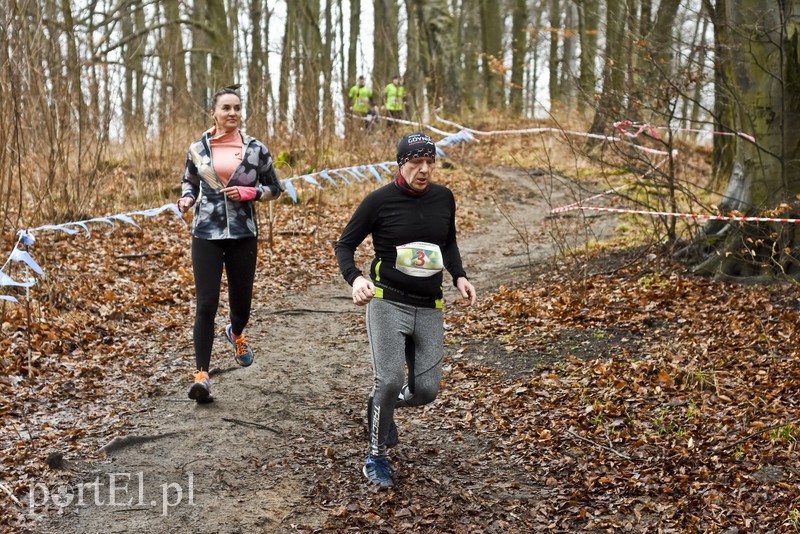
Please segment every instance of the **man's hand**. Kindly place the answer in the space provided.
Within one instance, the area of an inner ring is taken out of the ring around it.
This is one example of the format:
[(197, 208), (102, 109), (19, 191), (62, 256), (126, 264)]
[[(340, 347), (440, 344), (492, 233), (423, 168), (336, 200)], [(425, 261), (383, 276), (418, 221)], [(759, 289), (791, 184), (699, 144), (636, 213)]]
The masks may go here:
[(374, 284), (369, 280), (362, 276), (360, 276), (354, 280), (352, 286), (352, 297), (354, 303), (360, 306), (366, 305), (374, 296), (375, 290)]
[(459, 277), (456, 282), (456, 286), (460, 292), (462, 296), (467, 302), (467, 306), (471, 306), (475, 304), (476, 300), (476, 291), (474, 287), (467, 278), (463, 277)]

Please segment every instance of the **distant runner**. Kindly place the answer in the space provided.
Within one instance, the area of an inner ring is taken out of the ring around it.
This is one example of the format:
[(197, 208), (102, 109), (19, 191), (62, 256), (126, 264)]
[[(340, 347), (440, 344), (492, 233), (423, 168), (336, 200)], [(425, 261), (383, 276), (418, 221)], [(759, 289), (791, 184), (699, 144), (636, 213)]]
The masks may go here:
[(359, 76), (357, 83), (349, 91), (348, 95), (351, 100), (351, 105), (350, 110), (354, 113), (360, 116), (363, 120), (363, 126), (365, 129), (370, 127), (376, 116), (374, 108), (374, 103), (372, 90), (365, 85), (365, 76)]
[(405, 104), (406, 90), (402, 82), (400, 75), (396, 75), (392, 78), (392, 82), (384, 88), (385, 106), (388, 115), (393, 118), (399, 119), (403, 119), (405, 114)]

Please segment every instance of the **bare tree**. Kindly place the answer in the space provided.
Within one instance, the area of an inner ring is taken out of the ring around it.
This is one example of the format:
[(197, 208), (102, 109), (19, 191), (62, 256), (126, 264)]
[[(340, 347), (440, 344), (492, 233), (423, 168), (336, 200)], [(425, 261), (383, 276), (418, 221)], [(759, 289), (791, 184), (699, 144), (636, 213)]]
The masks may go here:
[(525, 57), (527, 50), (526, 28), (527, 26), (527, 2), (524, 0), (515, 0), (513, 5), (512, 18), (512, 64), (511, 85), (509, 93), (510, 107), (511, 112), (517, 115), (521, 115), (523, 99), (522, 100)]
[[(789, 207), (800, 193), (800, 61), (800, 1), (796, 0), (777, 4), (766, 0), (735, 0), (724, 12), (724, 20), (730, 30), (728, 37), (733, 70), (728, 89), (732, 92), (732, 101), (736, 102), (734, 128), (754, 133), (755, 143), (741, 137), (736, 138), (732, 173), (720, 208), (754, 215), (773, 214), (791, 209), (794, 218), (798, 209)], [(725, 238), (719, 247), (712, 247), (710, 256), (698, 266), (698, 270), (725, 279), (763, 280), (772, 278), (775, 273), (798, 277), (800, 273), (800, 226), (769, 223), (725, 223), (707, 225), (704, 234)]]
[[(607, 0), (606, 13), (606, 25), (607, 29), (604, 56), (602, 91), (600, 100), (595, 112), (594, 119), (590, 129), (591, 133), (602, 133), (614, 121), (619, 117), (624, 105), (623, 85), (625, 78), (625, 67), (621, 59), (624, 48), (623, 41), (625, 37), (624, 27), (627, 18), (625, 4), (622, 0)], [(591, 148), (597, 144), (597, 140), (589, 139), (586, 145)]]
[(397, 0), (374, 0), (373, 7), (374, 33), (373, 55), (374, 59), (372, 74), (372, 86), (377, 100), (379, 90), (385, 86), (398, 71), (399, 67), (398, 46), (398, 7)]
[(233, 45), (234, 41), (233, 28), (228, 27), (228, 17), (225, 6), (224, 0), (206, 0), (208, 18), (207, 23), (210, 33), (211, 66), (209, 83), (212, 88), (216, 89), (234, 83), (235, 79), (236, 63)]
[(597, 55), (597, 42), (599, 15), (599, 0), (575, 0), (579, 9), (578, 13), (580, 41), (580, 67), (579, 84), (582, 96), (578, 99), (578, 109), (584, 111), (587, 103), (593, 103), (596, 87), (595, 63)]
[(560, 0), (550, 0), (549, 7), (549, 23), (550, 41), (549, 60), (548, 64), (549, 70), (549, 92), (551, 107), (554, 108), (559, 105), (563, 97), (560, 84), (561, 78), (560, 73), (561, 63), (561, 59), (559, 43), (559, 36), (563, 33), (561, 15), (561, 5)]
[(501, 12), (499, 6), (498, 0), (480, 0), (480, 9), (482, 25), (483, 65), (484, 82), (487, 90), (487, 104), (490, 109), (501, 110), (505, 108), (504, 85), (503, 50), (502, 39), (503, 32)]
[(208, 60), (211, 44), (211, 40), (205, 26), (208, 16), (207, 0), (193, 0), (192, 24), (191, 28), (192, 42), (192, 49), (190, 57), (191, 85), (192, 99), (199, 110), (207, 110), (210, 91)]

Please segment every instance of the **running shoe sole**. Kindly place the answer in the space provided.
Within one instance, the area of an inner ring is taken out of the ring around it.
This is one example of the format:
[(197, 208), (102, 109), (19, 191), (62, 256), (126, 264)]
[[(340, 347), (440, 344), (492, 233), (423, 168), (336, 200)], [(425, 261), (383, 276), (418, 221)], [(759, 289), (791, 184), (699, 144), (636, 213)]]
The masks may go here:
[(195, 400), (198, 404), (202, 404), (214, 402), (211, 396), (207, 387), (200, 383), (196, 383), (191, 386), (188, 395), (191, 400)]

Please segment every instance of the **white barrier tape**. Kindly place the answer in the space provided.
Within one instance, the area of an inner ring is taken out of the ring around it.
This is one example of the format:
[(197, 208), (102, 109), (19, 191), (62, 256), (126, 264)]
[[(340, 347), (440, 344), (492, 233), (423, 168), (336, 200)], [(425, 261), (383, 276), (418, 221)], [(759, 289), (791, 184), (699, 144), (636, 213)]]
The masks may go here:
[[(292, 177), (281, 180), (287, 193), (297, 204), (298, 198), (296, 189), (292, 181), (299, 179), (321, 188), (321, 184), (313, 177), (318, 176), (336, 185), (330, 173), (333, 173), (344, 181), (349, 186), (351, 182), (342, 173), (346, 173), (354, 178), (358, 183), (368, 179), (367, 174), (372, 175), (376, 181), (381, 182), (382, 178), (376, 166), (389, 174), (394, 173), (389, 167), (397, 167), (397, 163), (393, 160), (384, 162), (334, 169), (326, 169), (313, 173), (306, 174), (298, 177)], [(459, 143), (476, 141), (472, 135), (464, 131), (453, 134), (444, 133), (448, 136), (435, 143), (438, 157), (446, 156), (439, 146), (452, 146)], [(404, 123), (419, 126), (419, 124), (399, 119), (390, 119)], [(429, 128), (437, 132), (442, 132), (434, 128)]]
[(800, 223), (800, 219), (788, 218), (756, 217), (712, 215), (682, 213), (640, 210), (586, 206), (575, 206), (571, 207), (554, 208), (550, 213), (555, 214), (576, 210), (581, 210), (628, 214), (648, 215), (708, 220), (734, 221), (749, 222), (768, 222), (791, 223), (793, 224)]
[[(115, 220), (124, 222), (140, 228), (139, 226), (130, 216), (141, 215), (149, 217), (155, 216), (165, 211), (172, 211), (186, 224), (175, 203), (170, 203), (157, 208), (147, 209), (78, 221), (68, 222), (60, 224), (48, 224), (34, 228), (17, 231), (19, 237), (15, 245), (0, 271), (0, 286), (12, 286), (28, 288), (35, 285), (35, 281), (18, 282), (2, 271), (12, 261), (23, 263), (37, 274), (44, 275), (44, 271), (28, 252), (19, 248), (20, 241), (27, 246), (31, 246), (35, 243), (34, 232), (50, 230), (61, 231), (71, 235), (81, 232), (73, 226), (78, 226), (86, 232), (87, 239), (92, 236), (87, 223), (102, 223), (111, 225), (112, 231), (115, 227)], [(15, 297), (8, 295), (0, 295), (0, 300), (18, 302)]]
[(354, 118), (366, 120), (366, 117), (374, 117), (380, 120), (384, 120), (412, 126), (416, 128), (423, 128), (428, 129), (440, 135), (447, 136), (455, 135), (455, 134), (443, 131), (428, 124), (418, 122), (414, 122), (402, 119), (398, 119), (391, 117), (377, 114), (369, 115), (361, 115), (350, 113), (349, 116)]
[[(654, 126), (647, 124), (642, 124), (629, 121), (618, 121), (613, 124), (614, 128), (618, 130), (622, 135), (635, 138), (645, 131), (649, 131), (654, 138), (661, 139), (656, 130), (681, 131), (728, 136), (739, 136), (753, 143), (756, 142), (755, 138), (751, 135), (740, 132), (709, 131), (689, 128), (672, 128), (664, 126)], [(637, 132), (633, 133), (626, 131), (625, 128), (637, 128)]]
[(461, 129), (472, 134), (482, 136), (527, 134), (546, 133), (556, 133), (564, 135), (570, 135), (603, 140), (611, 142), (621, 142), (631, 146), (643, 152), (657, 155), (674, 156), (678, 154), (678, 150), (674, 149), (670, 152), (645, 147), (614, 137), (604, 135), (585, 132), (580, 132), (548, 127), (544, 128), (537, 128), (509, 130), (481, 131), (465, 127), (436, 115), (436, 119), (444, 123)]
[(316, 172), (283, 179), (281, 181), (287, 194), (297, 203), (298, 199), (296, 188), (292, 182), (295, 180), (301, 180), (321, 188), (323, 187), (315, 177), (318, 176), (326, 180), (335, 185), (335, 181), (330, 174), (333, 173), (340, 178), (349, 186), (351, 182), (345, 177), (345, 173), (354, 178), (358, 183), (367, 180), (369, 175), (373, 176), (377, 182), (381, 182), (382, 180), (380, 173), (376, 168), (377, 167), (390, 174), (394, 172), (389, 168), (398, 164), (394, 161), (386, 161), (377, 163), (362, 165), (357, 165), (336, 169), (326, 169)]

